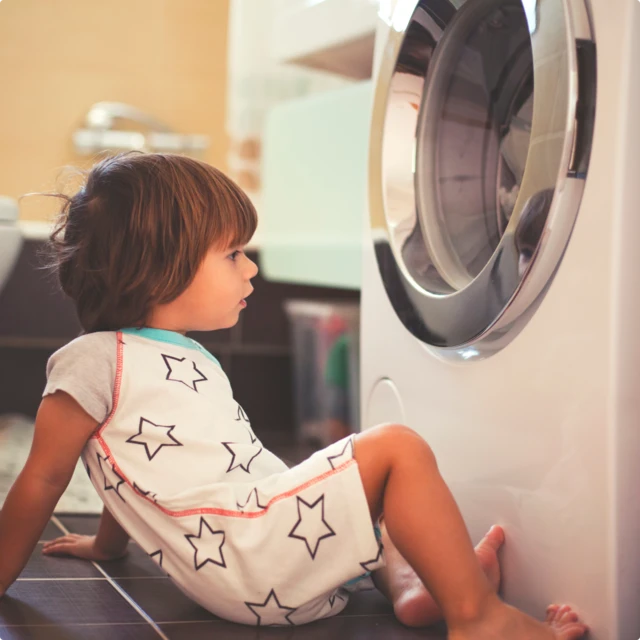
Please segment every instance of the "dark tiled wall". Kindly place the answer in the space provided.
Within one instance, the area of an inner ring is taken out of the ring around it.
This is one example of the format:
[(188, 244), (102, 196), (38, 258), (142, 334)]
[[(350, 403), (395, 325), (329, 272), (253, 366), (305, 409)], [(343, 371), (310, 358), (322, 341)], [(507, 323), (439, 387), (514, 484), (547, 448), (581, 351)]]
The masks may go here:
[[(359, 301), (359, 292), (346, 290), (268, 282), (259, 275), (253, 280), (254, 292), (237, 325), (228, 330), (212, 332), (195, 332), (191, 335), (217, 356), (230, 379), (237, 400), (245, 408), (256, 430), (290, 433), (294, 427), (291, 353), (288, 321), (282, 304), (286, 299), (342, 300)], [(35, 417), (45, 382), (45, 368), (48, 357), (57, 349), (78, 335), (80, 329), (71, 302), (60, 292), (54, 279), (43, 269), (39, 253), (43, 246), (40, 241), (26, 241), (15, 270), (0, 296), (0, 414), (16, 412)], [(250, 251), (249, 256), (259, 264), (259, 255)]]

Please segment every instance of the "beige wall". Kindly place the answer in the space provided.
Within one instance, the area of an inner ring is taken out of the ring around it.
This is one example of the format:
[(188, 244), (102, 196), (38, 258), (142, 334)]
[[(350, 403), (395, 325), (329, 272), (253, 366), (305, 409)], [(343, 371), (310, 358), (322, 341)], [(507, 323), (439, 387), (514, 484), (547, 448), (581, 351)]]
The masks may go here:
[[(0, 4), (0, 194), (17, 197), (26, 192), (51, 189), (64, 165), (88, 166), (92, 158), (77, 155), (73, 149), (72, 132), (83, 125), (84, 116), (92, 104), (101, 101), (125, 102), (143, 110), (181, 133), (210, 135), (211, 147), (202, 159), (224, 169), (228, 143), (224, 128), (228, 7), (228, 0), (3, 0)], [(56, 205), (46, 198), (29, 198), (22, 201), (20, 217), (24, 220), (47, 220)]]

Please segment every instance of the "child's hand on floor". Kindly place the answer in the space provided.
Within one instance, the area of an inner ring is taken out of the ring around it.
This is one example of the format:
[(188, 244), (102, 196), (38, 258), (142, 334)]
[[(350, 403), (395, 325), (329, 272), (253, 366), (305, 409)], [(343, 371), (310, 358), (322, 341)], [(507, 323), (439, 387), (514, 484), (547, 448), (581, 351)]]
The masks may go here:
[(99, 548), (96, 544), (96, 536), (88, 536), (76, 534), (69, 534), (44, 543), (42, 551), (44, 555), (59, 556), (70, 556), (84, 559), (92, 561), (103, 561), (114, 560), (123, 557), (127, 553), (126, 548), (123, 553), (115, 554), (107, 552)]

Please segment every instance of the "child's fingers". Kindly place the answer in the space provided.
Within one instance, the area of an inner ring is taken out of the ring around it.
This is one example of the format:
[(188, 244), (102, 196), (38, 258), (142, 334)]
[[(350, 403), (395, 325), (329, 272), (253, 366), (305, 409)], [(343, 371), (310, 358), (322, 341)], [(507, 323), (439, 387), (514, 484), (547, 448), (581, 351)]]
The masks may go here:
[(42, 550), (43, 554), (50, 555), (56, 555), (62, 553), (68, 553), (70, 549), (74, 546), (72, 542), (58, 542), (60, 543), (53, 544)]
[(72, 534), (50, 541), (44, 543), (42, 551), (46, 554), (53, 554), (61, 552), (65, 553), (74, 548), (77, 544), (80, 537), (76, 534)]
[(43, 543), (43, 551), (44, 551), (52, 547), (57, 545), (61, 542), (66, 540), (66, 536), (64, 537), (58, 538), (53, 540), (47, 541)]
[(51, 545), (58, 542), (62, 541), (66, 541), (77, 540), (83, 537), (79, 534), (68, 534), (45, 542), (44, 541), (43, 548)]

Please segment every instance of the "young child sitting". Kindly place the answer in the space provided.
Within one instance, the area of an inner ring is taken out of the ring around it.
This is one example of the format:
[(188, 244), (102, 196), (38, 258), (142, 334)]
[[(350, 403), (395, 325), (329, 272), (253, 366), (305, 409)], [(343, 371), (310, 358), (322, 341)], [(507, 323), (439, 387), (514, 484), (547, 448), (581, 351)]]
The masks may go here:
[(400, 622), (420, 627), (445, 618), (450, 640), (574, 640), (588, 629), (568, 606), (551, 606), (544, 624), (503, 603), (496, 594), (500, 577), (496, 553), (504, 539), (501, 527), (493, 527), (474, 552), (465, 524), (427, 443), (407, 426), (388, 424), (339, 440), (291, 469), (262, 446), (216, 358), (185, 334), (233, 327), (251, 293), (257, 267), (242, 251), (256, 229), (256, 212), (246, 195), (226, 176), (204, 163), (174, 155), (127, 153), (101, 161), (88, 173), (83, 189), (65, 201), (52, 240), (61, 287), (74, 302), (84, 333), (51, 356), (30, 454), (0, 513), (0, 596), (20, 574), (71, 477), (79, 455), (105, 505), (97, 536), (65, 536), (44, 545), (44, 552), (104, 561), (124, 554), (130, 535), (169, 575), (182, 591), (216, 615), (240, 623), (265, 626), (303, 624), (339, 613), (367, 574), (392, 603)]

